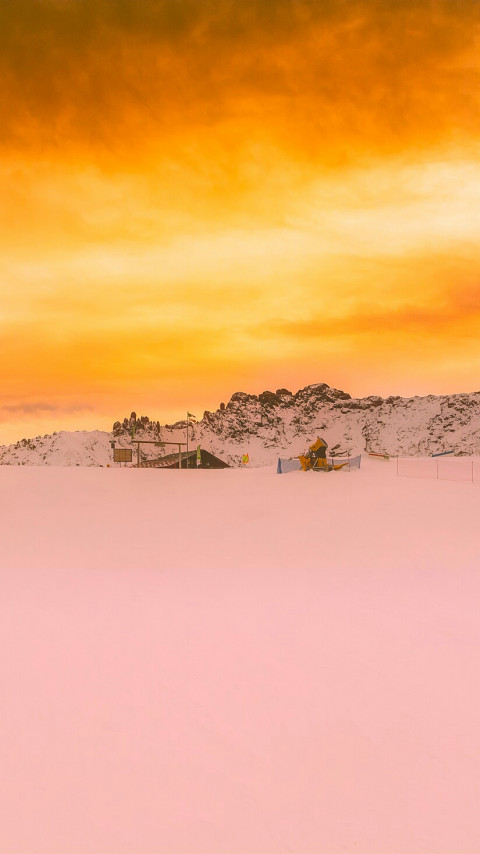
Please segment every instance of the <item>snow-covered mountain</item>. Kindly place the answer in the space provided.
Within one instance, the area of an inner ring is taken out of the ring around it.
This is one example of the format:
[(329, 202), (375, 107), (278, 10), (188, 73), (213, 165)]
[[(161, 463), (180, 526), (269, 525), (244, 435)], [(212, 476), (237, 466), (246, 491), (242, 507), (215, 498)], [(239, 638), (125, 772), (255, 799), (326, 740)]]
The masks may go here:
[[(201, 446), (233, 465), (239, 464), (242, 454), (249, 453), (251, 466), (273, 463), (278, 456), (295, 456), (305, 451), (319, 434), (328, 442), (330, 454), (339, 456), (367, 451), (383, 451), (393, 454), (420, 456), (447, 451), (462, 455), (480, 454), (480, 392), (449, 395), (406, 398), (396, 397), (381, 398), (374, 396), (356, 399), (323, 383), (308, 386), (294, 393), (284, 389), (264, 392), (257, 396), (240, 392), (233, 394), (229, 402), (214, 412), (205, 411), (202, 419), (189, 428), (189, 446)], [(130, 417), (114, 423), (111, 433), (100, 431), (64, 431), (0, 447), (0, 465), (62, 465), (105, 466), (113, 464), (112, 440), (120, 447), (132, 447), (132, 436), (164, 442), (186, 442), (186, 421), (163, 426), (145, 416), (137, 417), (134, 411)], [(174, 451), (174, 447), (146, 444), (142, 446), (143, 457), (152, 458)]]

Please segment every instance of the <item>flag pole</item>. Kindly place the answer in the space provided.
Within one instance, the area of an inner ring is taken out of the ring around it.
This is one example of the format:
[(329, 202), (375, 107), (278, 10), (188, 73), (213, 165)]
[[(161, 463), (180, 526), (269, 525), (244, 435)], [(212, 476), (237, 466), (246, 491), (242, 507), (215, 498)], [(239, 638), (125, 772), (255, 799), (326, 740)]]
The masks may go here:
[[(189, 442), (189, 427), (191, 423), (196, 422), (196, 416), (191, 413), (187, 410), (187, 416), (186, 427), (187, 433), (186, 452), (188, 456)], [(187, 455), (186, 462), (186, 466), (188, 469), (188, 457)], [(193, 421), (189, 420), (193, 418)]]

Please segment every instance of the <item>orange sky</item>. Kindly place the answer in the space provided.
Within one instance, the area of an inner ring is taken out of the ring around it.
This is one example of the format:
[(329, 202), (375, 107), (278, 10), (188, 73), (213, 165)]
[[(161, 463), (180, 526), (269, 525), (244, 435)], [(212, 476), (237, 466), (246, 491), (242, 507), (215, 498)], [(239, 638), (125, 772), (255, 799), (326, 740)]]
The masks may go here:
[(57, 429), (108, 428), (133, 410), (164, 422), (183, 418), (186, 408), (200, 416), (239, 389), (254, 392), (323, 381), (357, 395), (435, 393), (478, 390), (480, 359), (480, 111), (480, 3), (473, 0), (76, 0), (18, 0), (0, 5), (0, 170), (1, 358), (0, 443)]

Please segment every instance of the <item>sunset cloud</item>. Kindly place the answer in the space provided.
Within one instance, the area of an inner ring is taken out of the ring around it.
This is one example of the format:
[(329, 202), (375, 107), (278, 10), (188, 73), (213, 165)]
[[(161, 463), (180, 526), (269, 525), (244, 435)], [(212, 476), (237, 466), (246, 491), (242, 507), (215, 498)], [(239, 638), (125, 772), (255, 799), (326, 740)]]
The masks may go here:
[(202, 3), (190, 0), (18, 0), (0, 7), (1, 95), (6, 106), (2, 134), (4, 147), (40, 149), (61, 158), (69, 155), (116, 162), (133, 159), (141, 152), (154, 158), (161, 150), (185, 160), (221, 147), (225, 160), (231, 152), (240, 154), (248, 138), (266, 139), (294, 155), (341, 165), (360, 154), (402, 151), (406, 145), (423, 147), (460, 136), (477, 138), (480, 95), (473, 70), (480, 13), (477, 2), (442, 0), (436, 3), (383, 0), (315, 0), (251, 0)]
[[(477, 386), (478, 278), (480, 269), (479, 60), (480, 5), (474, 0), (241, 0), (17, 0), (0, 5), (0, 96), (3, 105), (0, 144), (0, 325), (0, 377), (6, 398), (4, 412), (20, 412), (35, 432), (35, 400), (50, 401), (52, 430), (62, 412), (65, 424), (78, 423), (76, 400), (85, 402), (82, 417), (108, 427), (121, 408), (149, 408), (148, 415), (171, 420), (188, 405), (211, 408), (240, 386), (250, 390), (324, 380), (353, 393), (427, 393)], [(6, 425), (2, 436), (15, 438)]]

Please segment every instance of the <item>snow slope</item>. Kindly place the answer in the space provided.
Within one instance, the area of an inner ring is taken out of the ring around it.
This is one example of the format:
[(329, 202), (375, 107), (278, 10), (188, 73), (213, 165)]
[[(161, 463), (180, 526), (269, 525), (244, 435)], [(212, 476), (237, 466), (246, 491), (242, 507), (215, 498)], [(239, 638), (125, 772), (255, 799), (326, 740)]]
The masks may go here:
[(478, 512), (480, 493), (477, 484), (395, 477), (395, 464), (364, 460), (360, 472), (275, 474), (274, 469), (189, 471), (9, 466), (0, 467), (0, 683), (2, 687), (0, 852), (11, 854), (358, 854), (478, 854), (480, 835), (478, 803), (480, 597)]
[[(476, 532), (480, 484), (422, 478), (396, 477), (396, 461), (384, 462), (363, 457), (361, 469), (328, 473), (296, 472), (277, 476), (274, 467), (248, 470), (190, 471), (124, 468), (109, 469), (87, 468), (63, 469), (5, 466), (0, 468), (3, 562), (20, 567), (57, 568), (114, 567), (180, 568), (209, 567), (284, 567), (293, 566), (342, 568), (372, 566), (395, 571), (407, 566), (449, 569), (460, 563), (475, 568), (479, 561)], [(21, 535), (25, 525), (29, 536)]]
[[(0, 465), (36, 465), (65, 466), (106, 466), (112, 463), (112, 450), (110, 444), (114, 436), (104, 431), (60, 431), (50, 435), (38, 436), (32, 439), (24, 439), (12, 445), (0, 447)], [(129, 442), (117, 442), (118, 445), (131, 447)]]

